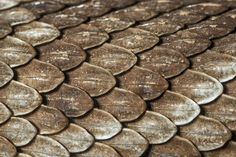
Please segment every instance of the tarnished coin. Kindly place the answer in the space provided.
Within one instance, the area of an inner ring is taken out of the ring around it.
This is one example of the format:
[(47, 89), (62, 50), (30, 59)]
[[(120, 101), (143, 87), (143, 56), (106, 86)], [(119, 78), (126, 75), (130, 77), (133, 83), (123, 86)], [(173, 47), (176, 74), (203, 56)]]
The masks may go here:
[(5, 21), (2, 19), (0, 19), (0, 39), (3, 38), (12, 32), (12, 29), (10, 25), (7, 21)]
[(74, 157), (95, 157), (93, 156), (100, 157), (121, 157), (113, 147), (112, 149), (112, 147), (102, 143), (96, 142), (95, 142), (93, 146), (88, 150), (79, 154), (75, 154)]
[(176, 136), (167, 142), (163, 144), (159, 145), (152, 145), (151, 148), (150, 152), (148, 156), (149, 157), (186, 157), (201, 157), (201, 155), (197, 148), (188, 140), (184, 138), (177, 136)]
[(129, 128), (134, 130), (138, 132), (142, 135), (148, 140), (150, 144), (159, 144), (164, 143), (171, 139), (176, 133), (177, 132), (177, 128), (174, 123), (172, 123), (169, 119), (162, 115), (156, 112), (148, 111), (146, 111), (144, 115), (140, 118), (133, 122), (126, 123), (125, 125)]
[(68, 124), (68, 120), (60, 111), (55, 108), (46, 106), (45, 105), (41, 105), (36, 111), (24, 117), (25, 118), (33, 123), (39, 130), (40, 134), (54, 134), (59, 132), (65, 128)]
[(63, 40), (69, 42), (67, 43), (72, 43), (76, 45), (80, 46), (84, 49), (86, 49), (101, 45), (102, 44), (109, 39), (109, 37), (107, 33), (105, 31), (101, 30), (94, 26), (85, 24), (82, 24), (78, 26), (73, 28), (67, 29), (66, 28), (65, 33), (63, 37)]
[(225, 93), (232, 96), (236, 97), (236, 79), (234, 79), (224, 84), (225, 89)]
[(110, 92), (102, 96), (97, 98), (96, 100), (99, 106), (99, 108), (108, 112), (115, 116), (120, 122), (126, 122), (135, 120), (141, 116), (146, 110), (146, 105), (144, 101), (137, 95), (130, 91), (116, 87)]
[(20, 66), (27, 63), (28, 62), (33, 58), (35, 57), (36, 53), (33, 47), (29, 44), (17, 38), (11, 37), (12, 36), (7, 36), (7, 37), (1, 40), (0, 41), (0, 52), (1, 58), (0, 56), (0, 61), (4, 62), (9, 65), (13, 68), (14, 67)]
[(38, 135), (37, 135), (35, 139), (28, 145), (24, 147), (21, 148), (21, 151), (24, 153), (26, 153), (34, 157), (54, 157), (70, 157), (70, 155), (69, 153), (64, 146), (55, 140), (49, 137)]
[(0, 12), (0, 18), (4, 19), (6, 21), (12, 26), (18, 25), (21, 24), (28, 23), (36, 19), (36, 18), (32, 12), (27, 9), (19, 7), (15, 7), (17, 8), (14, 8)]
[(22, 83), (12, 80), (9, 84), (4, 87), (0, 89), (0, 102), (4, 103), (7, 107), (9, 107), (15, 116), (24, 115), (30, 113), (38, 107), (42, 102), (42, 98), (38, 92), (34, 89)]
[(160, 113), (167, 117), (175, 123), (175, 125), (184, 125), (189, 123), (194, 119), (200, 114), (200, 108), (197, 103), (190, 99), (189, 98), (177, 93), (170, 91), (166, 91), (160, 98), (150, 102), (151, 106), (151, 109), (156, 112)]
[(200, 151), (208, 151), (216, 149), (222, 147), (230, 138), (231, 140), (231, 133), (223, 124), (216, 120), (212, 118), (210, 118), (203, 116), (199, 116), (198, 118), (191, 123), (187, 125), (180, 127), (180, 136), (181, 136), (188, 139), (194, 143)]
[(5, 122), (10, 118), (12, 114), (10, 110), (3, 104), (0, 102), (0, 124), (4, 123)]
[(198, 71), (203, 72), (215, 78), (221, 82), (226, 82), (233, 79), (236, 75), (236, 58), (226, 54), (221, 54), (213, 51), (209, 51), (209, 50), (191, 59), (191, 63), (192, 63), (191, 69)]
[(105, 141), (102, 141), (102, 143), (104, 143), (116, 149), (121, 155), (121, 156), (128, 157), (140, 157), (147, 149), (149, 144), (147, 140), (145, 138), (135, 131), (127, 128), (124, 128), (119, 134), (112, 138)]
[(15, 157), (17, 153), (17, 151), (14, 145), (9, 141), (7, 141), (9, 140), (1, 136), (0, 137), (0, 156), (3, 157)]
[(81, 64), (86, 58), (86, 54), (83, 50), (83, 49), (76, 45), (60, 40), (56, 40), (48, 44), (41, 46), (38, 47), (39, 53), (39, 60), (50, 63), (56, 66), (62, 70), (63, 71), (69, 70)]
[(168, 48), (160, 46), (157, 46), (153, 48), (138, 55), (139, 59), (139, 66), (159, 73), (166, 78), (168, 78), (173, 77), (178, 75), (188, 68), (189, 66), (189, 62), (187, 58), (181, 53), (175, 50)]
[(183, 74), (171, 80), (170, 79), (171, 85), (171, 90), (173, 91), (184, 95), (198, 103), (199, 105), (206, 104), (214, 100), (219, 97), (222, 93), (223, 91), (223, 87), (221, 83), (216, 79), (206, 74), (199, 72), (191, 70), (186, 70)]
[(216, 100), (217, 101), (212, 102), (209, 104), (203, 106), (204, 114), (205, 115), (208, 117), (214, 118), (225, 124), (230, 130), (235, 131), (236, 131), (236, 98), (234, 97), (223, 94), (223, 95)]
[(57, 38), (60, 34), (60, 33), (57, 29), (57, 28), (52, 25), (50, 25), (46, 23), (35, 21), (32, 22), (24, 25), (17, 26), (15, 29), (15, 31), (14, 36), (20, 39), (29, 43), (34, 46), (36, 46), (50, 42)]
[(35, 59), (34, 58), (31, 62), (24, 66), (16, 68), (15, 70), (17, 74), (17, 80), (29, 86), (34, 88), (40, 92), (41, 93), (49, 92), (50, 91), (54, 89), (61, 84), (64, 80), (64, 75), (57, 67), (52, 65), (53, 64), (43, 62)]
[(89, 63), (102, 67), (107, 70), (108, 70), (114, 75), (116, 75), (124, 72), (128, 70), (136, 64), (137, 60), (137, 58), (133, 53), (126, 49), (118, 46), (106, 43), (101, 46), (90, 50), (91, 51), (88, 51), (90, 55), (89, 58)]
[(109, 113), (105, 111), (99, 109), (95, 109), (95, 107), (89, 114), (81, 118), (74, 118), (75, 123), (83, 127), (89, 131), (97, 140), (105, 140), (110, 138), (116, 135), (122, 130), (122, 126), (118, 120)]
[(136, 28), (129, 28), (121, 32), (113, 33), (111, 43), (125, 48), (131, 51), (136, 54), (137, 53), (139, 53), (152, 47), (158, 43), (159, 41), (159, 39), (155, 34), (151, 33), (151, 32)]
[(77, 117), (81, 116), (85, 114), (93, 108), (93, 101), (88, 94), (84, 91), (80, 89), (66, 84), (62, 84), (61, 86), (54, 91), (45, 95), (46, 97), (48, 107), (49, 106), (54, 107), (60, 110), (68, 117)]
[(84, 151), (91, 147), (94, 142), (94, 140), (93, 136), (88, 133), (85, 129), (77, 125), (71, 123), (66, 129), (59, 133), (55, 134), (51, 136), (49, 136), (53, 138), (65, 146), (70, 153), (76, 153)]
[(16, 157), (33, 157), (29, 155), (24, 153), (18, 153)]
[(8, 65), (3, 62), (0, 61), (0, 87), (2, 87), (8, 83), (10, 81), (11, 81), (14, 75), (13, 71), (12, 70)]
[(117, 77), (119, 81), (119, 85), (120, 87), (131, 91), (137, 94), (143, 98), (145, 100), (151, 100), (156, 98), (160, 96), (168, 87), (168, 82), (158, 73), (136, 66), (134, 66), (131, 70), (122, 75)]
[(116, 81), (112, 74), (110, 73), (106, 70), (100, 67), (89, 64), (86, 62), (84, 62), (81, 66), (72, 71), (70, 71), (67, 73), (69, 77), (69, 84), (80, 88), (87, 92), (93, 97), (102, 95), (106, 93), (112, 89), (115, 86), (116, 82)]
[(34, 137), (36, 136), (37, 132), (36, 128), (28, 121), (26, 119), (14, 117), (11, 117), (10, 120), (0, 126), (0, 136), (3, 136), (10, 140), (14, 145), (18, 147), (18, 146), (22, 146), (26, 145), (30, 142), (31, 142)]
[(1, 0), (0, 3), (0, 10), (3, 10), (11, 8), (19, 4), (20, 1), (18, 0)]

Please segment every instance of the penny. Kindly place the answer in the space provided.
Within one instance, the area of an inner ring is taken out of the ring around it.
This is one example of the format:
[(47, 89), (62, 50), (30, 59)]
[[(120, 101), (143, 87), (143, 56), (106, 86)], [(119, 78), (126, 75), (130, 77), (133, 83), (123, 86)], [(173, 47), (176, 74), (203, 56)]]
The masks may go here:
[(78, 26), (70, 29), (66, 29), (64, 33), (63, 40), (69, 43), (74, 44), (80, 46), (84, 49), (86, 49), (98, 46), (102, 44), (109, 39), (109, 38), (108, 34), (104, 31), (94, 26), (89, 25), (85, 24), (82, 24)]
[(189, 62), (187, 58), (181, 53), (175, 50), (168, 48), (160, 46), (157, 46), (153, 48), (138, 55), (139, 59), (139, 66), (144, 68), (152, 70), (153, 72), (157, 72), (159, 73), (166, 78), (170, 78), (178, 75), (188, 68), (189, 66)]
[(47, 105), (58, 109), (62, 111), (67, 117), (78, 117), (83, 115), (90, 111), (93, 107), (93, 101), (87, 93), (79, 88), (74, 87), (64, 83), (61, 86), (52, 92), (45, 95), (47, 103)]
[(38, 135), (37, 135), (35, 139), (28, 145), (24, 147), (20, 148), (23, 153), (26, 153), (32, 156), (43, 157), (52, 157), (50, 156), (59, 157), (69, 157), (70, 155), (69, 153), (64, 146), (55, 140), (49, 137)]
[(46, 45), (40, 46), (38, 47), (39, 55), (39, 60), (50, 63), (56, 66), (62, 70), (63, 71), (69, 70), (81, 64), (86, 58), (86, 54), (83, 50), (83, 49), (76, 45), (60, 40), (54, 40), (54, 41)]
[(236, 97), (236, 79), (234, 79), (230, 81), (225, 83), (224, 86), (225, 90), (225, 94), (227, 94), (231, 96)]
[(46, 23), (35, 21), (32, 22), (24, 25), (17, 26), (15, 29), (15, 31), (14, 36), (20, 39), (29, 43), (34, 46), (36, 46), (50, 42), (57, 38), (60, 34), (60, 33), (57, 29), (57, 28), (52, 25)]
[(168, 156), (189, 157), (201, 157), (201, 155), (197, 148), (188, 140), (184, 138), (177, 136), (176, 136), (170, 140), (166, 143), (159, 145), (152, 145), (150, 152), (148, 156), (149, 157), (161, 157)]
[(102, 96), (97, 98), (96, 100), (99, 106), (99, 108), (108, 112), (115, 116), (120, 122), (127, 122), (135, 120), (141, 116), (146, 110), (146, 105), (144, 101), (137, 95), (130, 91), (123, 89), (115, 87), (112, 91)]
[(24, 117), (25, 118), (34, 124), (39, 130), (40, 134), (54, 134), (59, 132), (63, 130), (68, 124), (68, 119), (57, 109), (52, 107), (44, 106), (46, 105), (41, 105), (36, 111)]
[(0, 41), (0, 55), (1, 53), (0, 61), (4, 62), (13, 68), (28, 63), (31, 59), (35, 57), (36, 53), (36, 52), (33, 47), (29, 44), (17, 38), (11, 37), (12, 36), (7, 36), (7, 37), (1, 40)]
[(199, 116), (196, 120), (189, 124), (184, 126), (180, 127), (180, 136), (181, 136), (188, 139), (193, 142), (193, 144), (197, 146), (197, 148), (201, 151), (208, 151), (213, 150), (219, 148), (221, 148), (227, 141), (231, 139), (231, 133), (223, 124), (216, 120), (212, 118), (210, 118), (203, 116)]
[(29, 155), (24, 153), (18, 153), (16, 157), (33, 157)]
[(6, 21), (2, 19), (0, 19), (0, 39), (3, 38), (12, 32), (12, 29), (9, 23)]
[(7, 141), (9, 140), (1, 136), (0, 137), (0, 156), (5, 157), (15, 157), (17, 153), (17, 151), (14, 145), (9, 141)]
[(215, 78), (221, 82), (226, 82), (233, 79), (236, 75), (236, 58), (226, 54), (222, 54), (212, 51), (209, 50), (191, 59), (192, 66), (190, 67), (194, 70), (201, 72), (203, 72)]
[(29, 86), (34, 88), (40, 92), (41, 93), (45, 93), (51, 91), (60, 85), (64, 80), (64, 75), (57, 67), (52, 65), (53, 64), (43, 62), (35, 59), (33, 59), (30, 63), (24, 66), (16, 68), (15, 70), (17, 74), (17, 80)]
[(80, 88), (88, 93), (89, 93), (89, 95), (93, 97), (102, 95), (106, 93), (112, 89), (115, 86), (116, 82), (116, 81), (112, 74), (108, 71), (100, 67), (93, 65), (89, 64), (86, 62), (85, 61), (82, 65), (72, 71), (70, 71), (66, 74), (69, 76), (69, 81), (68, 83), (73, 86)]
[(11, 8), (19, 4), (19, 0), (9, 0), (11, 1), (7, 0), (1, 0), (0, 3), (0, 10), (3, 10)]
[(151, 32), (136, 28), (129, 28), (121, 32), (113, 33), (112, 36), (111, 44), (112, 44), (123, 47), (131, 51), (136, 54), (137, 53), (139, 53), (143, 51), (151, 48), (159, 42), (159, 39), (155, 34), (151, 33)]
[(172, 123), (169, 119), (162, 115), (158, 113), (150, 111), (146, 111), (144, 115), (135, 121), (134, 122), (130, 122), (125, 124), (128, 128), (132, 129), (138, 132), (142, 135), (148, 140), (150, 144), (159, 144), (164, 143), (171, 139), (176, 133), (177, 132), (177, 128), (174, 123)]
[(147, 150), (148, 146), (149, 145), (147, 140), (145, 138), (135, 131), (127, 128), (124, 128), (118, 135), (110, 139), (103, 141), (102, 142), (116, 149), (121, 156), (130, 157), (136, 157), (140, 156)]
[(161, 114), (167, 117), (177, 125), (184, 125), (189, 123), (195, 119), (200, 113), (200, 108), (197, 103), (185, 96), (171, 91), (166, 91), (160, 98), (150, 102), (152, 110)]
[(26, 114), (30, 113), (36, 109), (42, 102), (42, 98), (38, 92), (34, 89), (22, 83), (12, 80), (9, 84), (0, 89), (0, 102), (4, 103), (7, 107), (9, 107), (15, 116), (25, 115)]
[(27, 9), (19, 7), (15, 7), (17, 8), (14, 8), (0, 12), (0, 18), (1, 18), (8, 22), (11, 26), (15, 26), (16, 25), (28, 23), (36, 19), (36, 18), (32, 12)]
[(191, 99), (200, 105), (206, 104), (214, 100), (219, 97), (222, 93), (223, 91), (223, 87), (221, 83), (216, 79), (204, 73), (191, 70), (186, 70), (183, 74), (171, 80), (170, 79), (171, 86), (171, 90), (175, 92), (179, 93)]
[(8, 65), (3, 62), (0, 61), (0, 87), (2, 87), (8, 83), (10, 81), (11, 81), (14, 75), (13, 71), (12, 70)]
[(158, 73), (136, 66), (134, 66), (131, 70), (122, 75), (117, 77), (117, 78), (119, 81), (119, 87), (129, 90), (140, 96), (145, 100), (151, 100), (156, 98), (160, 96), (168, 87), (168, 82)]
[(116, 75), (124, 72), (128, 70), (136, 64), (137, 60), (137, 58), (133, 53), (126, 49), (118, 46), (106, 43), (101, 46), (90, 50), (91, 51), (88, 51), (90, 55), (89, 58), (89, 63), (90, 63), (94, 65), (99, 66), (105, 69), (110, 71), (113, 75)]
[(34, 137), (36, 136), (37, 132), (36, 128), (28, 121), (26, 119), (14, 117), (11, 117), (10, 120), (0, 126), (0, 136), (6, 137), (8, 139), (17, 147), (26, 145), (33, 140)]
[(94, 142), (94, 140), (93, 136), (88, 133), (85, 129), (77, 125), (71, 123), (66, 129), (61, 132), (54, 135), (50, 136), (51, 137), (59, 142), (64, 145), (66, 149), (71, 153), (76, 153), (84, 151), (91, 147)]
[(122, 130), (122, 126), (120, 122), (114, 117), (109, 113), (105, 111), (98, 109), (94, 108), (90, 113), (85, 116), (81, 118), (75, 118), (73, 119), (76, 124), (83, 127), (87, 130), (94, 136), (96, 140), (105, 140), (113, 137), (116, 135)]
[(2, 103), (0, 103), (0, 124), (4, 123), (5, 122), (10, 118), (12, 114), (10, 110)]
[(88, 150), (79, 154), (75, 154), (74, 157), (94, 157), (92, 156), (101, 157), (121, 157), (116, 151), (115, 149), (105, 144), (99, 142), (95, 142), (93, 146)]

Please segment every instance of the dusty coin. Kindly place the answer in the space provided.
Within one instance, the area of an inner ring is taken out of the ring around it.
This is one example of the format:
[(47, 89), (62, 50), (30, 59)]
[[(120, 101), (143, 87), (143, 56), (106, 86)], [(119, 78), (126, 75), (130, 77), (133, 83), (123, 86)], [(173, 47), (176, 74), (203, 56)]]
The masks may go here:
[(119, 133), (119, 134), (112, 138), (101, 142), (104, 143), (116, 149), (121, 155), (121, 156), (130, 157), (137, 157), (142, 155), (147, 149), (149, 144), (148, 142), (145, 138), (135, 131), (131, 129), (125, 128)]
[(22, 146), (26, 145), (33, 140), (34, 137), (36, 136), (37, 132), (36, 128), (27, 120), (22, 118), (12, 117), (11, 116), (10, 120), (0, 126), (0, 136), (6, 137), (8, 139), (16, 146)]
[(7, 139), (1, 136), (0, 137), (0, 156), (3, 157), (15, 157), (17, 153), (17, 151), (14, 145)]
[(2, 103), (0, 103), (0, 124), (4, 123), (5, 122), (10, 118), (12, 114), (10, 110)]
[(69, 43), (71, 43), (80, 46), (84, 49), (86, 49), (101, 45), (102, 44), (109, 39), (109, 38), (108, 34), (104, 31), (94, 26), (89, 25), (85, 24), (82, 24), (74, 28), (66, 29), (64, 33), (63, 40)]
[(181, 53), (175, 50), (168, 48), (160, 46), (155, 46), (155, 47), (138, 55), (139, 59), (139, 66), (159, 73), (166, 78), (168, 78), (173, 77), (178, 75), (188, 68), (189, 66), (189, 62), (187, 58)]
[(135, 120), (141, 116), (146, 110), (146, 105), (144, 101), (137, 95), (130, 91), (123, 89), (115, 87), (112, 91), (100, 97), (96, 98), (96, 100), (99, 106), (99, 108), (108, 112), (115, 116), (120, 122), (127, 122)]
[(88, 133), (85, 129), (75, 124), (73, 124), (71, 123), (66, 129), (59, 133), (55, 134), (51, 136), (49, 137), (51, 137), (59, 142), (65, 146), (70, 153), (75, 153), (82, 152), (86, 150), (91, 147), (94, 142), (94, 140), (93, 136)]
[(199, 105), (206, 104), (214, 100), (219, 97), (222, 93), (223, 91), (223, 87), (221, 83), (216, 79), (206, 74), (199, 72), (191, 70), (186, 70), (183, 74), (171, 80), (170, 79), (171, 86), (171, 90), (173, 91), (184, 95), (198, 103)]
[(25, 118), (33, 123), (39, 130), (40, 134), (54, 134), (59, 132), (63, 130), (68, 124), (68, 120), (60, 111), (55, 108), (46, 106), (45, 105), (41, 105), (36, 111), (24, 117)]
[(32, 22), (24, 25), (17, 26), (15, 29), (15, 31), (14, 36), (20, 39), (29, 43), (34, 46), (36, 46), (50, 42), (57, 38), (60, 34), (60, 33), (57, 29), (57, 28), (52, 25), (46, 23), (35, 21)]
[(64, 75), (57, 67), (52, 65), (53, 64), (43, 62), (35, 59), (33, 59), (30, 63), (24, 66), (16, 68), (15, 70), (17, 74), (17, 80), (29, 86), (34, 88), (40, 92), (41, 93), (49, 92), (50, 91), (54, 89), (61, 84), (64, 80)]
[(200, 114), (200, 109), (199, 105), (189, 98), (177, 93), (170, 91), (166, 91), (160, 98), (150, 102), (152, 110), (161, 114), (162, 114), (167, 117), (175, 123), (175, 125), (184, 125), (189, 123), (194, 119)]
[(191, 123), (187, 125), (180, 127), (180, 136), (181, 136), (188, 139), (194, 143), (200, 151), (208, 151), (216, 149), (222, 147), (230, 138), (231, 140), (231, 134), (230, 130), (226, 128), (223, 124), (216, 120), (212, 118), (209, 118), (204, 116), (200, 116)]
[(12, 32), (12, 29), (9, 23), (6, 21), (2, 19), (0, 19), (0, 39), (3, 38)]
[(33, 47), (29, 44), (17, 38), (11, 37), (12, 36), (7, 36), (7, 37), (1, 40), (0, 41), (0, 52), (1, 58), (0, 56), (0, 61), (4, 62), (13, 68), (25, 64), (35, 57), (36, 53)]
[(160, 96), (168, 87), (168, 82), (158, 73), (151, 71), (147, 69), (136, 66), (134, 66), (131, 70), (127, 72), (122, 75), (117, 77), (119, 81), (119, 86), (124, 89), (129, 90), (137, 94), (143, 98), (145, 100), (151, 100), (156, 98)]
[(78, 88), (71, 86), (67, 84), (62, 84), (61, 86), (54, 91), (45, 95), (46, 97), (48, 107), (49, 106), (54, 107), (60, 110), (68, 117), (78, 117), (83, 115), (90, 111), (93, 107), (93, 101), (88, 94), (84, 91)]
[(89, 63), (102, 67), (107, 70), (108, 70), (114, 75), (116, 75), (124, 72), (128, 70), (136, 64), (137, 60), (137, 58), (133, 53), (126, 49), (118, 46), (106, 43), (101, 46), (90, 50), (91, 51), (88, 51), (90, 55), (89, 58)]
[(69, 70), (81, 64), (86, 58), (86, 54), (83, 50), (83, 49), (76, 45), (60, 40), (56, 40), (48, 44), (41, 46), (38, 47), (39, 53), (39, 60), (50, 63), (56, 66), (62, 70), (63, 71)]
[(10, 81), (11, 81), (14, 75), (13, 71), (12, 70), (8, 65), (3, 62), (0, 61), (0, 87), (2, 87), (8, 83)]
[(230, 81), (225, 83), (224, 85), (225, 91), (225, 93), (231, 96), (232, 96), (236, 97), (236, 79), (234, 79)]
[(116, 135), (122, 130), (122, 126), (120, 122), (114, 117), (109, 113), (105, 111), (98, 109), (94, 108), (89, 114), (81, 118), (73, 118), (74, 122), (80, 126), (84, 127), (86, 129), (98, 140), (105, 140), (111, 138)]
[(32, 156), (43, 157), (70, 157), (70, 155), (69, 153), (64, 146), (55, 140), (49, 137), (38, 135), (37, 135), (35, 139), (28, 145), (24, 147), (20, 148), (23, 153), (26, 153)]
[(188, 140), (184, 138), (177, 136), (176, 136), (170, 140), (166, 143), (159, 145), (152, 145), (151, 148), (150, 152), (148, 156), (149, 157), (163, 157), (167, 156), (186, 157), (201, 157), (201, 155), (197, 148)]
[(112, 74), (108, 71), (100, 67), (93, 65), (89, 64), (86, 62), (85, 61), (82, 65), (72, 71), (67, 72), (67, 73), (69, 77), (69, 84), (82, 89), (87, 92), (93, 97), (102, 95), (106, 93), (112, 89), (115, 86), (116, 82), (116, 81)]
[(7, 107), (9, 107), (15, 116), (24, 115), (30, 113), (36, 109), (42, 102), (42, 98), (38, 92), (34, 89), (22, 83), (12, 80), (9, 84), (4, 87), (0, 89), (0, 102), (4, 103)]
[(0, 3), (0, 10), (3, 10), (11, 8), (19, 4), (20, 1), (18, 0), (1, 0)]

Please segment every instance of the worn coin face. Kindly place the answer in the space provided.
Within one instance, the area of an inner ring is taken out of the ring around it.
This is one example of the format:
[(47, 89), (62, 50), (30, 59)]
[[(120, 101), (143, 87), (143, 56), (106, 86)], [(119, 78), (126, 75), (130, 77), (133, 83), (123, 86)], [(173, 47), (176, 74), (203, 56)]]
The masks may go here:
[(69, 70), (81, 64), (86, 58), (86, 54), (83, 50), (83, 49), (76, 45), (60, 40), (56, 40), (48, 44), (38, 47), (39, 53), (39, 60), (50, 63), (56, 66), (62, 70), (63, 71)]
[(71, 123), (66, 129), (61, 132), (54, 135), (50, 136), (51, 137), (59, 142), (65, 146), (70, 153), (75, 153), (82, 152), (86, 150), (91, 147), (94, 142), (94, 140), (93, 136), (88, 133), (85, 129), (75, 124), (73, 124)]
[(80, 126), (84, 127), (86, 129), (98, 140), (105, 140), (111, 138), (116, 135), (122, 130), (122, 126), (118, 120), (109, 113), (105, 111), (99, 109), (95, 109), (95, 107), (90, 113), (85, 116), (81, 118), (73, 118), (74, 122)]
[(70, 155), (69, 153), (64, 146), (55, 140), (49, 137), (38, 135), (37, 135), (35, 139), (28, 145), (24, 147), (21, 148), (21, 151), (24, 153), (26, 153), (32, 156), (43, 157), (47, 156), (62, 157), (69, 157)]
[(232, 96), (236, 97), (236, 80), (234, 80), (236, 79), (232, 80), (228, 82), (227, 81), (224, 85), (225, 89), (225, 93), (231, 96)]
[(42, 98), (36, 90), (22, 83), (12, 80), (9, 84), (4, 87), (0, 89), (0, 102), (4, 103), (7, 107), (9, 107), (15, 116), (24, 115), (30, 113), (38, 107), (42, 102)]
[(143, 98), (145, 100), (151, 100), (156, 98), (160, 96), (168, 87), (168, 83), (160, 74), (143, 68), (136, 66), (134, 66), (131, 70), (122, 75), (117, 77), (119, 81), (119, 86), (124, 89), (129, 90), (137, 94)]
[(121, 156), (130, 157), (135, 157), (140, 156), (147, 150), (148, 146), (149, 145), (147, 140), (145, 138), (135, 131), (131, 129), (125, 128), (123, 128), (121, 132), (116, 136), (110, 139), (103, 141), (102, 142), (116, 149), (121, 155)]
[(12, 36), (7, 36), (7, 37), (1, 40), (0, 41), (0, 55), (1, 53), (0, 61), (4, 62), (9, 65), (13, 68), (14, 67), (20, 66), (27, 63), (28, 62), (33, 58), (35, 57), (36, 53), (33, 47), (29, 44), (17, 38), (11, 37)]
[(22, 118), (12, 117), (11, 116), (10, 120), (0, 126), (0, 136), (6, 137), (8, 139), (16, 146), (22, 146), (26, 145), (33, 140), (34, 137), (36, 136), (37, 132), (36, 128), (27, 120)]
[(197, 148), (188, 140), (184, 138), (177, 136), (176, 136), (169, 141), (163, 144), (159, 145), (152, 145), (151, 148), (150, 152), (148, 156), (149, 157), (153, 157), (175, 156), (182, 157), (186, 156), (191, 157), (201, 157), (201, 155)]
[(12, 114), (10, 110), (2, 103), (0, 103), (0, 114), (1, 112), (0, 117), (0, 124), (4, 123), (5, 122), (10, 118)]
[(2, 19), (0, 19), (0, 39), (3, 38), (12, 32), (12, 29), (9, 23), (6, 21)]
[(152, 47), (158, 43), (159, 41), (159, 39), (155, 34), (151, 33), (151, 32), (136, 28), (129, 28), (121, 32), (113, 33), (111, 43), (115, 45), (123, 47), (127, 49), (136, 54), (137, 53), (139, 53)]
[(50, 91), (54, 89), (61, 84), (64, 80), (64, 75), (57, 67), (52, 65), (53, 64), (43, 62), (35, 59), (33, 59), (30, 63), (24, 66), (16, 68), (15, 70), (17, 74), (17, 80), (29, 86), (34, 88), (40, 92), (41, 93), (49, 92)]
[(89, 93), (91, 97), (103, 95), (104, 94), (111, 90), (115, 85), (116, 83), (116, 81), (112, 74), (110, 73), (106, 70), (100, 67), (89, 64), (86, 62), (79, 67), (72, 71), (70, 71), (67, 73), (69, 77), (69, 84), (80, 88)]
[(52, 25), (46, 23), (35, 21), (32, 22), (24, 25), (17, 26), (15, 29), (15, 31), (14, 36), (20, 39), (29, 43), (34, 46), (36, 46), (47, 43), (54, 40), (56, 38), (60, 35), (60, 33), (57, 29), (57, 28)]
[(0, 3), (0, 10), (3, 10), (11, 8), (19, 4), (20, 1), (18, 0), (1, 0)]
[(133, 53), (126, 49), (118, 46), (106, 43), (101, 46), (97, 48), (92, 49), (89, 51), (88, 51), (90, 55), (89, 58), (89, 63), (102, 67), (107, 70), (108, 70), (114, 75), (116, 75), (124, 72), (128, 70), (136, 64), (137, 60), (137, 58)]
[(60, 110), (68, 117), (78, 117), (83, 115), (90, 111), (93, 107), (93, 101), (87, 93), (79, 88), (74, 87), (66, 84), (62, 84), (61, 86), (54, 91), (45, 95), (46, 97), (48, 107), (49, 106), (54, 107)]
[(3, 62), (0, 61), (0, 87), (2, 87), (8, 83), (10, 81), (11, 81), (14, 75), (13, 71), (12, 70), (8, 65)]
[(184, 95), (198, 103), (199, 105), (206, 104), (214, 100), (219, 97), (222, 93), (223, 91), (223, 87), (221, 83), (216, 79), (210, 76), (203, 73), (191, 70), (186, 70), (183, 74), (171, 80), (170, 79), (171, 86), (171, 90), (173, 91)]
[(139, 96), (132, 92), (124, 89), (118, 88), (116, 87), (110, 92), (100, 97), (96, 98), (96, 100), (99, 106), (99, 108), (108, 112), (115, 116), (120, 122), (127, 122), (135, 120), (141, 116), (146, 110), (146, 104)]
[(0, 137), (0, 156), (5, 157), (15, 157), (17, 153), (17, 151), (14, 145), (7, 139), (1, 136)]
[(222, 147), (230, 138), (231, 140), (231, 134), (230, 130), (223, 125), (223, 124), (216, 120), (212, 118), (210, 118), (203, 116), (199, 116), (196, 120), (189, 124), (184, 126), (180, 127), (180, 136), (181, 136), (188, 139), (194, 143), (200, 151), (208, 151), (216, 149)]

